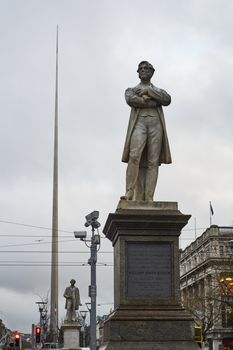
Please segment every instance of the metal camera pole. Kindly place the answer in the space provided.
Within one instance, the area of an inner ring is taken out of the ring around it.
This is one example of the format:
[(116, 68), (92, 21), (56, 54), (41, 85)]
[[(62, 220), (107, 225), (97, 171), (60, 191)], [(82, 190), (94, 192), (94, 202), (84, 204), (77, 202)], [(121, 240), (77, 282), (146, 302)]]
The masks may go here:
[[(80, 240), (84, 241), (86, 245), (90, 248), (91, 255), (88, 261), (89, 266), (90, 264), (91, 270), (91, 284), (89, 287), (89, 296), (91, 299), (90, 322), (90, 350), (96, 350), (96, 298), (97, 294), (96, 277), (96, 273), (97, 251), (97, 245), (100, 245), (100, 235), (98, 234), (95, 235), (95, 229), (99, 230), (100, 224), (97, 220), (99, 216), (99, 211), (94, 211), (85, 217), (86, 219), (85, 227), (92, 226), (92, 235), (90, 240), (86, 239), (87, 233), (86, 231), (75, 231), (74, 234), (75, 238), (79, 238)], [(87, 241), (91, 243), (89, 247), (87, 244)]]
[(97, 246), (95, 242), (95, 237), (94, 233), (95, 229), (94, 225), (92, 224), (92, 230), (91, 245), (90, 249), (91, 251), (91, 256), (89, 260), (88, 259), (88, 263), (91, 267), (91, 284), (89, 287), (89, 296), (91, 299), (91, 303), (90, 324), (90, 339), (91, 341), (90, 346), (90, 350), (96, 350), (96, 298), (97, 294), (96, 279), (96, 272), (97, 252)]

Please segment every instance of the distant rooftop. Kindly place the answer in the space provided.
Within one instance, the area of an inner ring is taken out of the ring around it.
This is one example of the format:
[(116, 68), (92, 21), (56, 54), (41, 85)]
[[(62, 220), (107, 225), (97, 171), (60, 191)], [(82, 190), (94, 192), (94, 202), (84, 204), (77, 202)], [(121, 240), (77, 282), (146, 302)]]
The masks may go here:
[(233, 238), (233, 226), (222, 226), (212, 225), (204, 231), (201, 235), (182, 251), (182, 253), (181, 253), (183, 256), (190, 253), (191, 251), (195, 250), (206, 241), (210, 239), (210, 237), (222, 236), (221, 237), (232, 235), (232, 240)]

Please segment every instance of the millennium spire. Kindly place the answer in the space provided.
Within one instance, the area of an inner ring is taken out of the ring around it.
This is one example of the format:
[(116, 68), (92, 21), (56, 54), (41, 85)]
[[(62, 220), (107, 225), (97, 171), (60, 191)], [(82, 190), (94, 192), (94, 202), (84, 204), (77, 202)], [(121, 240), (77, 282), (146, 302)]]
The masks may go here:
[(55, 93), (55, 112), (54, 135), (54, 145), (53, 180), (53, 198), (52, 221), (52, 243), (51, 274), (51, 286), (50, 317), (50, 337), (52, 342), (57, 342), (58, 338), (58, 27), (57, 25), (56, 42), (56, 70)]

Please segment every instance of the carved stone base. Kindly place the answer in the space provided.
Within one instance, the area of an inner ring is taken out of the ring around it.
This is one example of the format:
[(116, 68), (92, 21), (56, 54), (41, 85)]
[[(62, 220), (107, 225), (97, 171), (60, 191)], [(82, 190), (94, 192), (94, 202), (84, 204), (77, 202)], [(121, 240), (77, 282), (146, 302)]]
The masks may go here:
[(120, 341), (118, 342), (113, 342), (106, 344), (105, 345), (101, 347), (101, 350), (150, 350), (200, 350), (200, 349), (194, 342), (178, 341), (180, 342), (174, 341), (169, 341), (171, 342), (166, 341), (160, 342), (161, 341), (151, 342), (147, 341), (141, 342), (134, 341), (130, 342)]
[(194, 326), (191, 317), (186, 313), (184, 309), (180, 307), (175, 310), (168, 309), (162, 310), (117, 310), (111, 315), (110, 319), (105, 322), (104, 335), (104, 345), (100, 350), (185, 350), (197, 350), (198, 346), (193, 341)]
[(79, 337), (81, 325), (77, 322), (75, 322), (69, 323), (65, 322), (63, 327), (64, 331), (64, 344), (63, 349), (75, 350), (79, 350), (81, 349), (79, 345)]
[(194, 335), (194, 324), (192, 318), (181, 306), (179, 276), (179, 237), (181, 230), (188, 222), (190, 215), (184, 215), (178, 209), (177, 202), (156, 202), (150, 203), (121, 200), (118, 205), (116, 213), (109, 215), (103, 231), (107, 238), (112, 241), (114, 249), (114, 311), (105, 323), (104, 330), (104, 343), (101, 350), (191, 350), (198, 349), (198, 345), (193, 341)]

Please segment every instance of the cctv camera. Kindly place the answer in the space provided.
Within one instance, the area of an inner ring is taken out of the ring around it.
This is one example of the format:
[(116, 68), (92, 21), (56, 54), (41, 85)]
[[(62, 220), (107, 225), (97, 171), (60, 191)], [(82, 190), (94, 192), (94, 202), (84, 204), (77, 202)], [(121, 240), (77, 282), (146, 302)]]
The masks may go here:
[(99, 216), (99, 212), (98, 211), (94, 211), (92, 212), (85, 217), (87, 221), (87, 223), (91, 224), (92, 222), (97, 220)]
[(85, 231), (75, 231), (74, 234), (75, 238), (85, 239), (87, 235), (87, 232)]
[(94, 228), (98, 228), (100, 225), (97, 220), (99, 216), (99, 212), (98, 211), (94, 211), (84, 217), (86, 218), (86, 220), (85, 227), (89, 227), (90, 225)]

